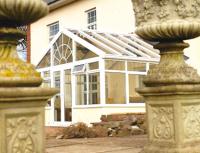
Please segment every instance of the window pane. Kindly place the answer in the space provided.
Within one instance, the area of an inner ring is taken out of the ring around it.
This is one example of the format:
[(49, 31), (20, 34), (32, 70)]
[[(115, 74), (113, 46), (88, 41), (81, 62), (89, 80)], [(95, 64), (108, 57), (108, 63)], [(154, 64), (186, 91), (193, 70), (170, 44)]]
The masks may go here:
[(50, 77), (50, 71), (45, 71), (44, 74), (44, 78), (49, 77)]
[(50, 67), (51, 63), (50, 65), (50, 51), (47, 52), (47, 53), (39, 63), (37, 66), (37, 68), (41, 68)]
[(59, 95), (57, 95), (55, 96), (54, 107), (54, 121), (61, 121), (61, 100)]
[(54, 65), (58, 65), (72, 62), (72, 39), (71, 39), (68, 37), (62, 34), (54, 44), (53, 47), (53, 55)]
[(93, 74), (89, 74), (89, 104), (100, 104), (100, 86), (99, 73), (95, 73)]
[(87, 17), (88, 27), (87, 25), (88, 29), (96, 29), (97, 26), (96, 25), (97, 18), (96, 15), (96, 9), (92, 9), (94, 10), (91, 10), (87, 12), (87, 15), (88, 19)]
[[(89, 59), (90, 58), (97, 57), (97, 55), (85, 47), (79, 44), (77, 44), (77, 48), (76, 59), (77, 60)], [(84, 39), (83, 36), (82, 38)]]
[(60, 90), (60, 71), (56, 71), (58, 72), (54, 72), (54, 87)]
[(106, 73), (106, 103), (109, 104), (124, 104), (126, 103), (125, 84), (125, 74), (121, 73)]
[(124, 61), (120, 61), (106, 60), (106, 69), (109, 70), (125, 70), (125, 62)]
[(59, 31), (59, 23), (57, 23), (59, 22), (55, 23), (49, 26), (49, 35), (52, 36), (56, 35)]
[(146, 63), (130, 62), (128, 62), (128, 71), (135, 71), (146, 72)]
[(65, 73), (65, 85), (64, 89), (65, 103), (65, 121), (72, 121), (72, 90), (71, 86), (72, 88), (71, 83), (71, 70), (66, 70)]
[(77, 75), (76, 78), (77, 79), (76, 82), (77, 86), (76, 87), (76, 104), (79, 105), (86, 105), (87, 103), (87, 90), (86, 75), (84, 74), (80, 75)]
[(51, 80), (49, 79), (45, 80), (44, 78), (42, 85), (42, 87), (46, 88), (50, 88), (51, 86)]
[(133, 103), (144, 102), (144, 101), (143, 97), (136, 92), (136, 88), (139, 88), (144, 86), (143, 81), (142, 83), (144, 76), (140, 75), (129, 75), (129, 99), (130, 103)]
[(99, 63), (97, 62), (93, 63), (90, 63), (89, 65), (89, 69), (92, 70), (99, 69)]
[(82, 65), (78, 65), (74, 67), (73, 72), (84, 72), (85, 70), (85, 65), (83, 63)]

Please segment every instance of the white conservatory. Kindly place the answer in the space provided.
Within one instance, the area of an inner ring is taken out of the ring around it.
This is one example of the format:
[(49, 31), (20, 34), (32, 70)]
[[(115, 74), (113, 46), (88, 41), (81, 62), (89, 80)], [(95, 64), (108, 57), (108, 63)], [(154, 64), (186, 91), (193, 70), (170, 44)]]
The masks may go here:
[(45, 55), (37, 66), (37, 69), (41, 74), (44, 80), (42, 87), (51, 87), (58, 88), (61, 92), (50, 100), (46, 109), (46, 126), (66, 126), (73, 122), (83, 122), (88, 123), (101, 121), (100, 120), (101, 115), (120, 113), (145, 112), (145, 110), (143, 98), (134, 90), (137, 88), (143, 86), (142, 79), (146, 74), (151, 64), (156, 64), (159, 60), (159, 51), (154, 49), (151, 45), (144, 41), (134, 34), (119, 34), (100, 32), (92, 30), (85, 30), (63, 29), (56, 35), (49, 45)]

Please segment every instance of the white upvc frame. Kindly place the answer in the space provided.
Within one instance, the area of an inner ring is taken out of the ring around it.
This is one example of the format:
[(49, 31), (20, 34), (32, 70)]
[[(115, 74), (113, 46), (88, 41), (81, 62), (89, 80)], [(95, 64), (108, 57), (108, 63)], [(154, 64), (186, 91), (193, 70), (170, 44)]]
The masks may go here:
[(106, 81), (105, 66), (105, 60), (104, 59), (100, 59), (99, 63), (99, 67), (100, 79), (100, 105), (105, 105), (106, 103)]

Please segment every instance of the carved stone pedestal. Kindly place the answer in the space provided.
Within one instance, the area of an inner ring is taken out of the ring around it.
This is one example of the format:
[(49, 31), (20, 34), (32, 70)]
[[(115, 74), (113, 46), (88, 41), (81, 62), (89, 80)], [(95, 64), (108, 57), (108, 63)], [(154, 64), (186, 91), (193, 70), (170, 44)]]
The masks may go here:
[(200, 92), (200, 85), (170, 85), (172, 86), (154, 87), (148, 87), (138, 90), (145, 97), (146, 103), (146, 108), (148, 115), (148, 145), (144, 148), (143, 153), (200, 153)]
[(31, 88), (23, 88), (0, 88), (0, 153), (45, 153), (44, 146), (44, 108), (48, 99), (57, 92), (55, 89)]
[(146, 40), (157, 42), (159, 43), (153, 46), (160, 51), (161, 58), (159, 64), (149, 70), (147, 77), (144, 81), (146, 88), (140, 89), (137, 91), (144, 96), (146, 102), (148, 121), (149, 140), (147, 145), (142, 152), (149, 153), (200, 153), (200, 77), (194, 69), (185, 63), (183, 52), (183, 49), (190, 46), (184, 42), (184, 40), (191, 39), (200, 36), (200, 2), (196, 0), (144, 0), (142, 3), (141, 0), (132, 0), (137, 25), (136, 32), (139, 36)]

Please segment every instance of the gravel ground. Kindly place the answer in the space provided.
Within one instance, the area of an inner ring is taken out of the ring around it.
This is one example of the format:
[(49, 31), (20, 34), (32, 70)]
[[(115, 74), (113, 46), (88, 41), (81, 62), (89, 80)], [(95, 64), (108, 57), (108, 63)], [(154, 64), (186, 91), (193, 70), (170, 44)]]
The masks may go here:
[(59, 139), (61, 140), (51, 139), (47, 140), (47, 147), (46, 152), (49, 153), (139, 153), (147, 141), (147, 139), (146, 135), (139, 135), (141, 136), (123, 137), (113, 137), (103, 138), (83, 139)]

